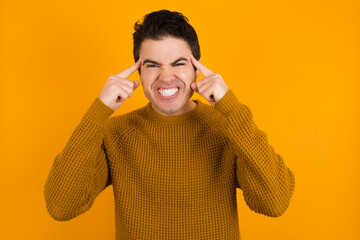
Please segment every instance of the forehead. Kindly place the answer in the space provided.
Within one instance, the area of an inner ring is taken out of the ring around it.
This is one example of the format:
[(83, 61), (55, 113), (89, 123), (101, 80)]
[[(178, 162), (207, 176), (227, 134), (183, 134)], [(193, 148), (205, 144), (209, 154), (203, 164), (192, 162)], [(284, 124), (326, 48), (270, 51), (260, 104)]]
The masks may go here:
[(186, 41), (180, 38), (170, 37), (165, 37), (159, 40), (145, 39), (141, 44), (139, 54), (140, 58), (145, 59), (147, 58), (152, 60), (159, 61), (171, 61), (180, 57), (184, 57), (189, 58), (192, 53), (190, 47)]

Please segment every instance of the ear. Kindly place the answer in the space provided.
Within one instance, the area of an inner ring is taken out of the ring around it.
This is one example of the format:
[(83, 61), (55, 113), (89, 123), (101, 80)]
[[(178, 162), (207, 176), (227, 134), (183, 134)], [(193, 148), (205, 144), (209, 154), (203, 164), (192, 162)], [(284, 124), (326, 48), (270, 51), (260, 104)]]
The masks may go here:
[[(198, 68), (196, 71), (196, 79), (199, 77), (200, 71)], [(201, 63), (200, 60), (202, 59), (200, 59), (197, 61)]]
[[(138, 74), (141, 80), (141, 71), (142, 63), (138, 69), (137, 68)], [(140, 81), (141, 83), (143, 82), (141, 81)]]
[(141, 66), (136, 70), (138, 71), (139, 79), (139, 85), (142, 85), (142, 80), (141, 73), (141, 69), (140, 71)]

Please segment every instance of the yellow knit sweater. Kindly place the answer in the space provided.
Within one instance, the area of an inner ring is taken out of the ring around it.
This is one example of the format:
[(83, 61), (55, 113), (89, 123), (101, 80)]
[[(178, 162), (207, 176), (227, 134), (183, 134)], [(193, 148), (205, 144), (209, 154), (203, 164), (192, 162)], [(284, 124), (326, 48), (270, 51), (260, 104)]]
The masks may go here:
[(167, 239), (240, 239), (239, 225), (236, 198), (236, 187), (241, 189), (246, 203), (250, 209), (258, 213), (273, 217), (281, 216), (288, 208), (294, 189), (295, 179), (293, 173), (285, 164), (282, 158), (268, 142), (266, 134), (257, 128), (252, 119), (252, 114), (249, 108), (238, 101), (231, 89), (213, 107), (198, 100), (192, 100), (198, 104), (195, 109), (182, 115), (174, 116), (166, 116), (156, 113), (149, 103), (144, 107), (123, 115), (110, 117), (114, 111), (97, 98), (93, 102), (75, 129), (63, 150), (56, 156), (44, 187), (44, 193), (47, 209), (52, 218), (59, 221), (69, 220), (89, 210), (97, 196), (107, 187), (112, 184), (115, 202), (116, 240)]

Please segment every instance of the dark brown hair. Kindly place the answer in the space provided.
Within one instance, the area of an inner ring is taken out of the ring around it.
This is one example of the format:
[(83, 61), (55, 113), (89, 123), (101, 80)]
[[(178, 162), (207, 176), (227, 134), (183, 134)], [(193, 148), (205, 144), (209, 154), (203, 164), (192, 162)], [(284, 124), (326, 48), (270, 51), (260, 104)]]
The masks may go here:
[(190, 48), (195, 59), (200, 60), (200, 48), (197, 35), (194, 29), (188, 22), (188, 18), (181, 13), (174, 11), (172, 12), (168, 10), (162, 10), (154, 12), (147, 14), (144, 18), (143, 23), (136, 22), (134, 27), (135, 31), (133, 34), (133, 54), (135, 62), (137, 62), (139, 58), (139, 50), (142, 42), (146, 39), (159, 40), (167, 36), (171, 36), (183, 39), (189, 44)]

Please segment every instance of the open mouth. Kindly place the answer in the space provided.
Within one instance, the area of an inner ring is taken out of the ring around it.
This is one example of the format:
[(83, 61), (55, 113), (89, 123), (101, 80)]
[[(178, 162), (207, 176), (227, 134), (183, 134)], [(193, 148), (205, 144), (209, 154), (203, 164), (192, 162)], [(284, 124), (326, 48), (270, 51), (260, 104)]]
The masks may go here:
[(174, 87), (172, 88), (159, 88), (158, 91), (161, 96), (168, 97), (175, 95), (179, 90), (179, 88), (178, 87)]

